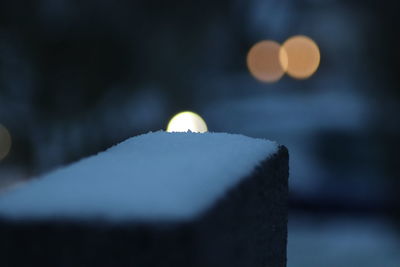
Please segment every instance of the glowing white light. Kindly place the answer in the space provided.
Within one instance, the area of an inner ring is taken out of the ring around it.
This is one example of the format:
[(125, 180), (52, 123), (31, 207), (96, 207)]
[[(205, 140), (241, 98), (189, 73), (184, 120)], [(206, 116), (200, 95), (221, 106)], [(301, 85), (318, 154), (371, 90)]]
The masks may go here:
[(193, 112), (187, 111), (176, 114), (172, 119), (171, 119), (167, 127), (167, 131), (170, 132), (185, 132), (189, 131), (203, 133), (208, 131), (207, 126), (204, 120), (197, 114)]

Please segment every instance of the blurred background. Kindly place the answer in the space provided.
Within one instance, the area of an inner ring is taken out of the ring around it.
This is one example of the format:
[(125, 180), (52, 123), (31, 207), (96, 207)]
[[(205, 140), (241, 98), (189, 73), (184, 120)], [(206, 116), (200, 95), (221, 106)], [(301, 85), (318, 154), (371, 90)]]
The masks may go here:
[(212, 0), (194, 1), (174, 0), (102, 1), (51, 0), (11, 1), (0, 0), (0, 191), (58, 167), (103, 150), (129, 137), (166, 128), (170, 118), (179, 111), (188, 110), (198, 113), (206, 122), (210, 131), (237, 133), (274, 140), (288, 147), (290, 154), (290, 208), (288, 266), (400, 266), (400, 165), (398, 153), (400, 132), (399, 29), (396, 24), (399, 5), (394, 1), (350, 0)]

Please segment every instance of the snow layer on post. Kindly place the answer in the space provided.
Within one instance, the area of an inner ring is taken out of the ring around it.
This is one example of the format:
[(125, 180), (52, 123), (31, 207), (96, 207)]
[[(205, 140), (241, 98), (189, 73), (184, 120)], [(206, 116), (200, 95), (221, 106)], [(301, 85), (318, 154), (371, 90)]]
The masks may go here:
[(202, 214), (229, 190), (251, 173), (260, 162), (277, 152), (278, 146), (275, 142), (238, 135), (222, 133), (169, 133), (160, 131), (131, 138), (103, 152), (52, 172), (0, 196), (0, 216), (15, 219), (30, 219), (36, 220), (64, 218), (80, 220), (94, 218), (117, 221), (130, 220), (190, 220)]

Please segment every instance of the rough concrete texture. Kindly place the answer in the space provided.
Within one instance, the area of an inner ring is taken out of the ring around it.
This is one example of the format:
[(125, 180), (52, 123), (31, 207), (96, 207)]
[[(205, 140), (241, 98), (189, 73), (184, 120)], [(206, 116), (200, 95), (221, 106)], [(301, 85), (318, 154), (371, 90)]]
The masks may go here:
[(104, 266), (173, 267), (250, 267), (277, 267), (286, 266), (287, 223), (288, 174), (288, 153), (286, 147), (280, 146), (278, 153), (267, 159), (238, 185), (223, 196), (206, 212), (190, 221), (184, 222), (175, 221), (163, 222), (126, 222), (117, 224), (101, 221), (80, 222), (64, 221), (15, 221), (0, 219), (0, 267), (19, 266), (49, 266), (68, 267), (93, 266), (100, 267)]

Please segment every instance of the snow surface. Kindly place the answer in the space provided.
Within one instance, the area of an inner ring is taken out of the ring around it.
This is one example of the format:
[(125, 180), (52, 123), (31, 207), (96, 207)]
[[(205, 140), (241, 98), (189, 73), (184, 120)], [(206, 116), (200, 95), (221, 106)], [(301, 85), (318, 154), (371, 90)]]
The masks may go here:
[(261, 162), (276, 152), (278, 147), (275, 142), (227, 133), (169, 133), (160, 131), (131, 138), (103, 152), (54, 171), (10, 191), (0, 195), (0, 216), (15, 219), (32, 219), (36, 220), (57, 218), (80, 219), (100, 218), (107, 220), (185, 220), (200, 215), (229, 189), (233, 187), (251, 172)]

